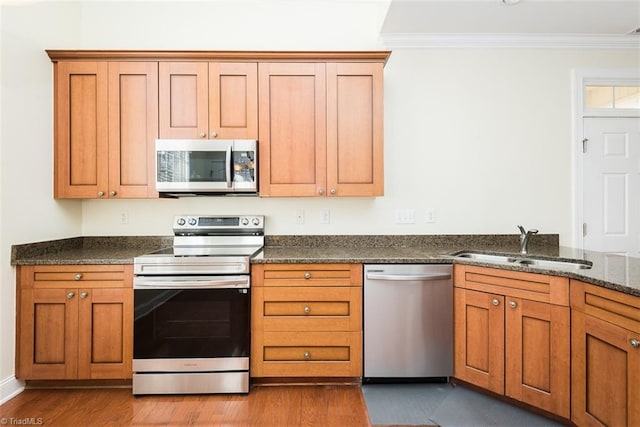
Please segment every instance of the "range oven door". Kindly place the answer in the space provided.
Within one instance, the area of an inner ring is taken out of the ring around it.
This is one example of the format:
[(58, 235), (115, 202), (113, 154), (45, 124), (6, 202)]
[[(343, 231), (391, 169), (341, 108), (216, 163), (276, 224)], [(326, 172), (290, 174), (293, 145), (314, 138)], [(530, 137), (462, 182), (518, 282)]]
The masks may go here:
[(134, 284), (134, 371), (205, 371), (225, 369), (243, 369), (247, 366), (250, 349), (250, 297), (248, 276), (211, 278), (198, 276), (169, 278), (152, 277), (144, 278), (136, 277)]
[(250, 276), (179, 276), (173, 277), (135, 276), (134, 281), (133, 394), (248, 393), (249, 387), (250, 321)]

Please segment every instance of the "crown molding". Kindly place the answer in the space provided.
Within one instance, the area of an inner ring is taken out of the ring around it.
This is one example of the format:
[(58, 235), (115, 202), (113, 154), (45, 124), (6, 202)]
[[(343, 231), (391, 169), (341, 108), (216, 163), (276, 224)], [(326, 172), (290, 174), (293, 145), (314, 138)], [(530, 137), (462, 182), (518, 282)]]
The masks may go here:
[(388, 33), (381, 35), (381, 40), (387, 48), (407, 48), (411, 49), (432, 48), (529, 48), (552, 49), (640, 49), (640, 37), (636, 35), (587, 35), (565, 34), (439, 34), (413, 33)]

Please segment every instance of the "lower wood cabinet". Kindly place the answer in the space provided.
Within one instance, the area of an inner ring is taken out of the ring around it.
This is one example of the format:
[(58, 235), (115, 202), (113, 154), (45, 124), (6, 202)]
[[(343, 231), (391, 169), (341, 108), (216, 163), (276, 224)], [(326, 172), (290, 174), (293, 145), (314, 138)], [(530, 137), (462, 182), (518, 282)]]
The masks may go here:
[(572, 328), (572, 412), (571, 419), (577, 426), (640, 426), (640, 298), (576, 281), (571, 281)]
[(18, 312), (16, 364), (17, 377), (24, 380), (99, 379), (131, 379), (133, 311), (132, 266), (116, 265), (44, 265), (40, 266), (19, 266), (17, 271), (18, 285)]
[(252, 269), (252, 328), (251, 377), (362, 377), (362, 264), (253, 264)]
[(455, 337), (454, 376), (469, 383), (512, 398), (566, 418), (570, 418), (570, 319), (568, 279), (551, 276), (464, 265), (454, 265), (454, 319)]

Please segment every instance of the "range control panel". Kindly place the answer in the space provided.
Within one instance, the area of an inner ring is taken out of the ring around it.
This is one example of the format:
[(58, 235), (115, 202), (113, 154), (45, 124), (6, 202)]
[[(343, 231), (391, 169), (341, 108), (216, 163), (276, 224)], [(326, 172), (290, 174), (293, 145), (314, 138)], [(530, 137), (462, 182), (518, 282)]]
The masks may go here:
[(264, 216), (259, 215), (223, 216), (195, 215), (179, 215), (174, 218), (173, 226), (174, 234), (198, 234), (200, 233), (207, 234), (213, 231), (217, 232), (233, 234), (235, 232), (240, 232), (249, 230), (262, 231), (264, 228)]

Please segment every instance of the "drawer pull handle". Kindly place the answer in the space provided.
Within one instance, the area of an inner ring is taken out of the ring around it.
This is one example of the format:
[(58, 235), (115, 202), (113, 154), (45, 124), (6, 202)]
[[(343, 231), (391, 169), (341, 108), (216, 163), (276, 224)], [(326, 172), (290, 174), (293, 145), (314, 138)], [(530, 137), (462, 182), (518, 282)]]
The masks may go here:
[(517, 303), (515, 301), (511, 301), (509, 304), (511, 308), (515, 308), (517, 307)]
[(304, 275), (305, 280), (306, 279), (310, 279), (311, 278), (311, 274), (308, 272), (307, 271)]
[(77, 273), (76, 275), (75, 273), (74, 279), (77, 281), (81, 280), (83, 276), (82, 273)]
[(88, 292), (83, 292), (80, 294), (80, 298), (84, 299), (88, 297)]
[(500, 303), (500, 301), (496, 298), (495, 297), (492, 301), (492, 303), (494, 306), (498, 306)]
[(67, 299), (72, 299), (75, 295), (75, 293), (73, 292), (68, 292), (66, 295)]
[(311, 356), (310, 352), (304, 352), (304, 357), (307, 361), (308, 360), (312, 357)]
[(304, 308), (304, 312), (307, 314), (310, 313), (311, 310), (309, 306), (305, 306)]
[(630, 345), (635, 348), (640, 348), (640, 341), (636, 339), (631, 339), (630, 341)]

